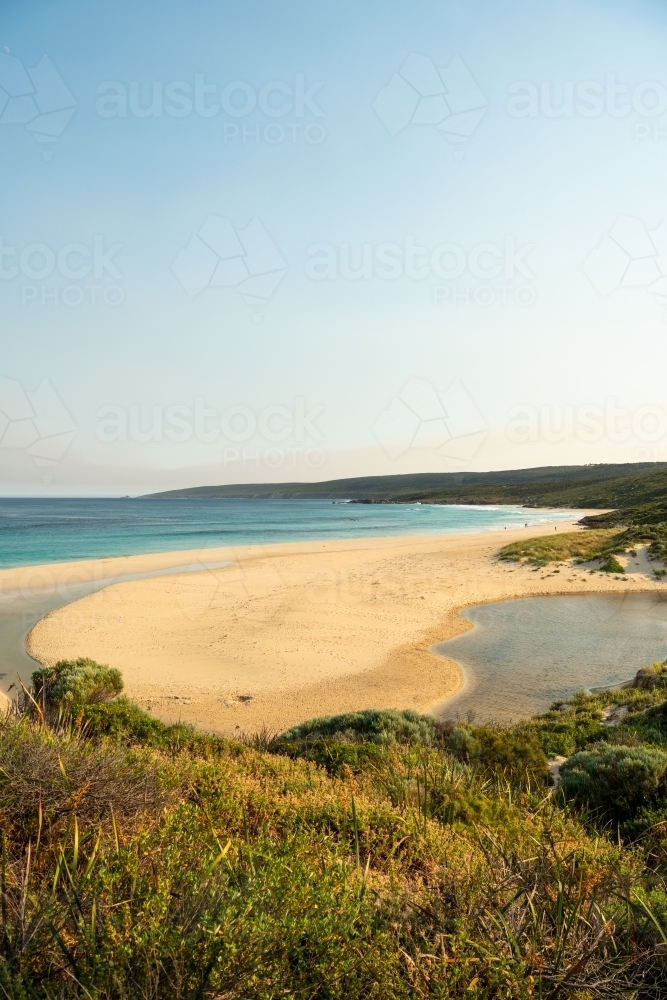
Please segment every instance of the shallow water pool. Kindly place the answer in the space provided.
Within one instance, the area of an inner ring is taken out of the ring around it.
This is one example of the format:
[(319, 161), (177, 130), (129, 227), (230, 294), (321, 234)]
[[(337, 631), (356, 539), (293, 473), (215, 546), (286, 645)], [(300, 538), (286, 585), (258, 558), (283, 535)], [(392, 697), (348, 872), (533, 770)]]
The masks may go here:
[(460, 663), (466, 676), (466, 684), (460, 693), (437, 708), (436, 712), (444, 718), (464, 717), (473, 712), (476, 721), (495, 720), (504, 723), (547, 710), (553, 701), (570, 696), (579, 689), (614, 686), (630, 680), (639, 668), (667, 658), (667, 594), (656, 593), (636, 594), (592, 594), (521, 598), (463, 609), (461, 615), (474, 624), (474, 629), (434, 646), (433, 650)]

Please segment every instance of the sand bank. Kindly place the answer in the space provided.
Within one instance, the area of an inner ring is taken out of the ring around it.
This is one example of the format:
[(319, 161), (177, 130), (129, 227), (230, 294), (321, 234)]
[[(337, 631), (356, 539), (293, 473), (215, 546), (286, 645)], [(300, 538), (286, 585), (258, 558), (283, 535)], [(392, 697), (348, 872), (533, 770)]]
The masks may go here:
[[(216, 732), (254, 731), (265, 725), (276, 731), (313, 716), (369, 707), (398, 707), (427, 711), (458, 691), (463, 679), (457, 664), (430, 652), (430, 646), (470, 627), (456, 612), (463, 606), (518, 596), (596, 591), (665, 588), (653, 580), (651, 568), (639, 558), (624, 580), (567, 569), (556, 575), (494, 560), (499, 546), (529, 535), (555, 532), (553, 525), (475, 534), (396, 537), (242, 547), (150, 555), (29, 569), (34, 581), (42, 572), (55, 580), (76, 576), (103, 579), (186, 566), (218, 567), (115, 584), (46, 616), (30, 633), (27, 646), (32, 656), (49, 665), (61, 658), (88, 656), (121, 669), (129, 696), (166, 722), (180, 719)], [(6, 592), (27, 570), (0, 571), (0, 588)], [(558, 532), (572, 530), (572, 523), (560, 523)]]

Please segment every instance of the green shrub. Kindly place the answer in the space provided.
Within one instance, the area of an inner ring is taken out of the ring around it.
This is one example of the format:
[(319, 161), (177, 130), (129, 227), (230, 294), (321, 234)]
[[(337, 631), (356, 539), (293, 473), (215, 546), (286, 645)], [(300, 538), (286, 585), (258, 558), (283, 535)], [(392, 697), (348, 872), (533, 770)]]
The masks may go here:
[(385, 750), (384, 745), (367, 742), (338, 742), (332, 739), (319, 739), (312, 741), (283, 742), (279, 740), (272, 751), (288, 757), (310, 761), (325, 769), (332, 776), (343, 776), (350, 773), (359, 774), (369, 766), (376, 766)]
[(459, 724), (448, 731), (444, 729), (442, 733), (442, 743), (447, 750), (465, 763), (477, 764), (488, 770), (515, 780), (546, 780), (548, 776), (547, 759), (537, 735), (529, 730), (520, 728), (510, 729), (494, 729), (487, 727), (473, 727), (463, 724)]
[(279, 743), (293, 743), (307, 740), (312, 742), (329, 737), (340, 743), (366, 742), (383, 745), (396, 743), (434, 745), (437, 721), (433, 717), (419, 714), (411, 710), (369, 710), (313, 719), (291, 728), (281, 735)]
[(118, 695), (123, 689), (122, 677), (118, 670), (98, 663), (88, 658), (80, 658), (73, 661), (61, 660), (53, 667), (44, 667), (32, 673), (33, 695), (38, 704), (42, 704), (49, 708), (76, 708), (88, 704), (108, 701)]
[(456, 725), (448, 734), (445, 730), (443, 734), (443, 742), (447, 749), (455, 756), (466, 763), (479, 757), (480, 749), (480, 745), (474, 734), (469, 726), (461, 725)]
[(575, 754), (560, 768), (561, 782), (561, 793), (564, 799), (589, 808), (616, 822), (622, 822), (634, 816), (638, 810), (658, 800), (664, 795), (667, 766), (667, 754), (660, 750), (643, 746), (632, 747), (601, 742), (593, 747)]
[(241, 745), (225, 738), (213, 736), (195, 729), (190, 724), (180, 723), (168, 725), (155, 718), (125, 697), (112, 701), (84, 705), (81, 712), (81, 731), (88, 739), (108, 738), (115, 742), (121, 742), (128, 746), (146, 746), (165, 750), (172, 754), (186, 751), (198, 758), (213, 759), (222, 752), (229, 752), (234, 748), (240, 749)]
[(600, 571), (616, 574), (623, 574), (625, 571), (623, 567), (613, 554), (610, 554), (602, 564), (600, 567)]
[(548, 756), (561, 755), (567, 757), (586, 747), (589, 743), (605, 739), (608, 735), (608, 730), (600, 720), (600, 711), (596, 702), (591, 698), (592, 704), (584, 706), (565, 703), (559, 704), (543, 715), (535, 717), (525, 725), (533, 731), (539, 740), (543, 750)]
[(659, 523), (654, 526), (654, 533), (655, 537), (651, 540), (648, 551), (650, 558), (663, 560), (667, 559), (667, 523)]
[(128, 744), (160, 745), (164, 740), (169, 727), (144, 711), (125, 697), (122, 697), (109, 703), (86, 704), (83, 713), (84, 732), (91, 736), (107, 736), (117, 740), (122, 740)]
[(644, 807), (638, 810), (634, 817), (623, 825), (623, 833), (627, 842), (641, 842), (647, 854), (653, 862), (657, 861), (664, 870), (665, 862), (667, 858), (667, 807), (664, 803), (657, 806)]

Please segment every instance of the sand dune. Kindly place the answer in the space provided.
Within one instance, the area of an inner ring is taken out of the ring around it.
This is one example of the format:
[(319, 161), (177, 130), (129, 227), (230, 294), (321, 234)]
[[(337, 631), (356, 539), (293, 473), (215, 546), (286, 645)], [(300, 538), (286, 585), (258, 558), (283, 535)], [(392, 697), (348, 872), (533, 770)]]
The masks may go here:
[[(225, 567), (115, 584), (46, 616), (28, 636), (29, 653), (44, 663), (84, 655), (122, 669), (128, 694), (165, 721), (181, 719), (216, 732), (254, 731), (263, 726), (278, 730), (311, 716), (367, 707), (398, 707), (426, 711), (456, 692), (463, 680), (458, 665), (430, 652), (428, 647), (469, 627), (456, 611), (462, 606), (522, 595), (660, 588), (642, 562), (623, 581), (577, 569), (554, 574), (497, 562), (493, 557), (501, 545), (529, 534), (553, 533), (554, 525), (476, 534), (330, 541), (244, 547), (107, 560), (94, 571), (111, 576), (173, 566), (228, 561)], [(51, 573), (70, 572), (67, 567), (50, 567)], [(558, 532), (572, 530), (572, 524), (558, 524)]]

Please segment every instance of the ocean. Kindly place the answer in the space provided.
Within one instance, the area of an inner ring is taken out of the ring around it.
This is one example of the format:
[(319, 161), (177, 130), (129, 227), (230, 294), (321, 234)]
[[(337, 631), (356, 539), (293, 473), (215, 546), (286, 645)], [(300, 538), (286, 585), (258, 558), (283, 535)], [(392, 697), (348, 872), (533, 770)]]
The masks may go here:
[(512, 506), (380, 505), (351, 504), (324, 500), (179, 499), (167, 500), (133, 499), (82, 499), (0, 498), (0, 568), (168, 551), (195, 550), (224, 546), (379, 536), (473, 532), (568, 520), (573, 516), (569, 511), (548, 512)]

